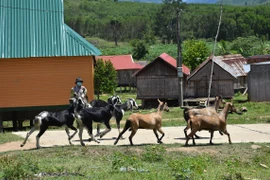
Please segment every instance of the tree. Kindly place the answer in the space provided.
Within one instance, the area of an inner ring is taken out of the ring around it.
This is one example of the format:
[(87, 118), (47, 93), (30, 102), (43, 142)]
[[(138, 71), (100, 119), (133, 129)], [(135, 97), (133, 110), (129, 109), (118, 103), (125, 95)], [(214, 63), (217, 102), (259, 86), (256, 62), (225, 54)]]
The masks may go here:
[(121, 24), (118, 20), (117, 21), (115, 17), (114, 19), (110, 21), (110, 25), (113, 31), (113, 37), (115, 44), (115, 46), (118, 46), (118, 41), (119, 29), (121, 28)]
[(149, 53), (147, 47), (146, 43), (144, 41), (138, 40), (132, 40), (131, 42), (131, 46), (134, 48), (132, 49), (133, 53), (132, 55), (135, 59), (139, 60), (137, 59), (141, 59), (145, 57), (147, 53), (148, 54)]
[(112, 94), (117, 86), (117, 73), (112, 64), (111, 61), (103, 61), (102, 59), (98, 59), (96, 63), (95, 71), (94, 76), (94, 82), (95, 90), (99, 100), (99, 95), (103, 93), (110, 93)]
[(185, 40), (183, 44), (183, 54), (182, 52), (183, 60), (183, 64), (184, 64), (190, 68), (191, 68), (191, 72), (192, 71), (206, 59), (210, 54), (210, 50), (207, 46), (205, 42), (201, 40)]

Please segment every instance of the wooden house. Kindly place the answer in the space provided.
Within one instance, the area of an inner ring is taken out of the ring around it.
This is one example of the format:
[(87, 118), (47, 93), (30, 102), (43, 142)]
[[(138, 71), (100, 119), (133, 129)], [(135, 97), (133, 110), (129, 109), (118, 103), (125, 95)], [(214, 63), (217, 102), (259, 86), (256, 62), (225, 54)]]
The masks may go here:
[(248, 100), (257, 102), (264, 101), (270, 101), (270, 55), (259, 55), (255, 56), (252, 56), (247, 58), (247, 62), (250, 66), (250, 70), (248, 73)]
[(3, 121), (9, 120), (13, 120), (13, 126), (16, 131), (19, 121), (19, 129), (22, 129), (22, 121), (25, 119), (31, 119), (38, 113), (43, 110), (60, 110), (67, 107), (71, 87), (74, 86), (75, 79), (79, 76), (84, 80), (84, 85), (88, 90), (88, 96), (90, 100), (94, 98), (93, 70), (94, 66), (95, 56), (100, 55), (100, 51), (64, 23), (64, 12), (62, 0), (43, 0), (42, 2), (34, 0), (24, 0), (24, 4), (19, 0), (0, 0), (0, 7), (1, 14), (0, 19), (1, 24), (0, 33), (0, 85), (0, 130), (3, 129)]
[(143, 66), (133, 61), (132, 55), (115, 55), (113, 56), (97, 56), (96, 59), (102, 59), (106, 61), (111, 61), (114, 67), (117, 72), (117, 83), (119, 87), (136, 87), (136, 81), (135, 77), (132, 76), (135, 72), (142, 68)]
[(208, 58), (194, 70), (188, 78), (187, 95), (189, 97), (208, 97), (208, 91), (210, 79), (210, 75), (212, 64), (214, 64), (213, 68), (212, 83), (210, 96), (212, 97), (217, 95), (221, 95), (225, 98), (231, 98), (234, 96), (235, 90), (240, 89), (245, 89), (247, 86), (246, 78), (246, 74), (244, 71), (244, 64), (246, 64), (246, 61), (244, 57), (238, 54), (235, 55), (213, 56), (208, 57)]
[[(157, 98), (169, 100), (170, 99), (178, 99), (179, 95), (179, 87), (178, 82), (179, 84), (177, 73), (177, 61), (172, 57), (165, 53), (163, 53), (158, 57), (138, 71), (133, 75), (136, 77), (137, 91), (137, 99), (142, 99), (142, 106), (147, 107), (147, 102), (154, 101), (155, 103)], [(190, 74), (190, 69), (184, 65), (182, 65), (183, 73), (183, 93), (185, 97), (186, 81), (187, 76)]]

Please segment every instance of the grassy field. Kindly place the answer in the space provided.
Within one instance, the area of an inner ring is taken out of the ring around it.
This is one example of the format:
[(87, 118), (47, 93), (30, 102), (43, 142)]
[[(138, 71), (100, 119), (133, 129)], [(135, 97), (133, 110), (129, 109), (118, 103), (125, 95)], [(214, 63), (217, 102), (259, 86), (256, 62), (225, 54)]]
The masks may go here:
[(4, 153), (0, 153), (0, 179), (113, 179), (111, 180), (148, 179), (156, 180), (163, 179), (205, 179), (209, 180), (224, 179), (224, 180), (237, 179), (241, 180), (246, 179), (258, 179), (265, 180), (270, 177), (270, 173), (269, 169), (270, 163), (270, 143), (256, 144), (246, 143), (244, 144), (219, 144), (212, 146), (183, 147), (181, 144), (163, 145), (125, 146), (88, 146), (84, 147), (78, 146), (64, 146), (35, 150), (17, 151)]

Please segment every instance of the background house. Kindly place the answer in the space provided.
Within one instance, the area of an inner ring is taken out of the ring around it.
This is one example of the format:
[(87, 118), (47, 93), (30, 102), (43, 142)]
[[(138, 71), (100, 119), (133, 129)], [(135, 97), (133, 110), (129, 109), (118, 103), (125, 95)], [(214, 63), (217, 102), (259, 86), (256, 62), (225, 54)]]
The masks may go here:
[(132, 55), (116, 55), (114, 56), (97, 56), (96, 59), (102, 59), (106, 61), (111, 61), (114, 67), (117, 72), (117, 83), (119, 87), (136, 87), (136, 79), (131, 75), (133, 74), (137, 71), (143, 67), (142, 65), (133, 61)]
[[(179, 96), (179, 92), (177, 70), (177, 61), (166, 53), (163, 53), (158, 57), (151, 62), (135, 73), (137, 86), (137, 99), (142, 99), (142, 106), (145, 107), (151, 106), (156, 107), (157, 103), (156, 99), (160, 98), (161, 99), (167, 99), (165, 100), (173, 99), (177, 100)], [(183, 71), (183, 93), (185, 97), (186, 91), (186, 78), (190, 73), (190, 69), (184, 65), (182, 65)]]
[(0, 10), (1, 14), (0, 19), (1, 24), (0, 33), (0, 49), (1, 53), (0, 60), (0, 80), (1, 84), (0, 89), (0, 129), (4, 129), (2, 121), (9, 120), (13, 120), (13, 126), (16, 131), (19, 121), (19, 129), (22, 129), (22, 121), (25, 119), (33, 119), (34, 115), (43, 110), (59, 110), (67, 107), (71, 87), (74, 86), (75, 79), (79, 76), (83, 78), (84, 84), (88, 90), (88, 95), (90, 100), (94, 98), (94, 86), (93, 81), (94, 65), (95, 56), (101, 54), (99, 50), (80, 36), (64, 23), (64, 12), (62, 0), (43, 0), (41, 5), (40, 1), (32, 0), (24, 0), (24, 4), (19, 0), (0, 0)]
[(234, 96), (235, 91), (240, 90), (238, 89), (244, 90), (247, 86), (247, 76), (244, 70), (244, 66), (246, 63), (246, 59), (241, 55), (238, 54), (234, 55), (215, 56), (213, 59), (213, 56), (208, 57), (207, 59), (194, 70), (188, 78), (187, 96), (192, 97), (208, 97), (208, 92), (210, 77), (211, 67), (213, 60), (214, 62), (213, 77), (212, 81), (211, 96), (221, 95), (226, 98), (230, 98)]
[(270, 55), (258, 55), (256, 56), (252, 56), (247, 58), (247, 63), (250, 64), (250, 70), (248, 73), (248, 100), (251, 101), (270, 101)]

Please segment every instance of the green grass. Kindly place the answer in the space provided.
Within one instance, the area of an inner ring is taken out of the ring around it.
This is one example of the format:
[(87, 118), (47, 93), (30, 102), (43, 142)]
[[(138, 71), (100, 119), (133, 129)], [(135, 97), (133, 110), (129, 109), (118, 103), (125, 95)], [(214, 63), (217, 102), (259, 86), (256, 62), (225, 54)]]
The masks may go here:
[(0, 144), (6, 143), (7, 142), (16, 141), (23, 140), (23, 138), (13, 134), (9, 132), (7, 133), (0, 133)]
[(84, 147), (78, 146), (65, 146), (49, 148), (43, 148), (39, 150), (17, 151), (10, 153), (0, 153), (0, 179), (33, 179), (36, 174), (41, 174), (43, 179), (115, 179), (119, 180), (134, 179), (196, 179), (259, 179), (263, 180), (270, 177), (270, 172), (268, 168), (270, 165), (270, 143), (256, 144), (261, 147), (257, 149), (251, 149), (252, 143), (246, 143), (244, 144), (228, 144), (209, 146), (183, 147), (183, 144), (161, 145), (127, 146), (88, 146)]

